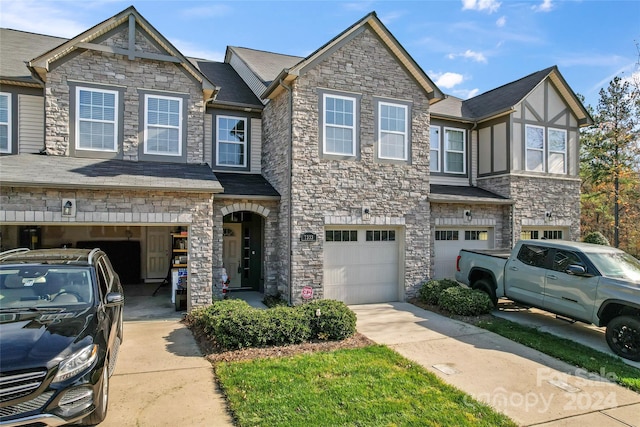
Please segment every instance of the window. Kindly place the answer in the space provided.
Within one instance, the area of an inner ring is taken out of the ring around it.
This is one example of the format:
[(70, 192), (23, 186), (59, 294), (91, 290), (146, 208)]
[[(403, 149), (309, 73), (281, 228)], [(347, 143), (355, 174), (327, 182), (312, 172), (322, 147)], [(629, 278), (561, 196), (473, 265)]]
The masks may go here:
[(182, 153), (182, 99), (170, 97), (153, 95), (145, 95), (145, 137), (144, 150), (145, 154), (180, 156)]
[(524, 240), (537, 239), (539, 239), (539, 232), (536, 230), (532, 230), (524, 231), (524, 229), (521, 233), (521, 234), (520, 238)]
[(567, 133), (565, 130), (555, 129), (549, 129), (548, 132), (549, 149), (548, 170), (549, 173), (566, 174), (566, 162), (567, 140)]
[(0, 93), (0, 153), (10, 153), (11, 151), (12, 138), (11, 113), (11, 95), (7, 93)]
[(566, 272), (569, 265), (579, 265), (585, 267), (584, 263), (581, 260), (578, 255), (572, 252), (567, 251), (563, 250), (557, 250), (554, 258), (553, 267), (552, 265), (553, 270), (561, 272)]
[(449, 240), (447, 241), (459, 240), (459, 231), (455, 230), (436, 230), (435, 233), (435, 240), (442, 241)]
[(521, 233), (520, 238), (525, 240), (532, 239), (540, 239), (542, 235), (542, 239), (563, 239), (563, 230), (523, 230)]
[(543, 238), (546, 239), (561, 239), (563, 238), (563, 234), (562, 230), (545, 230), (543, 233)]
[(244, 118), (225, 116), (217, 116), (216, 143), (216, 150), (217, 154), (216, 161), (216, 166), (243, 167), (247, 167), (247, 120)]
[(113, 152), (117, 151), (117, 121), (118, 113), (117, 109), (118, 101), (118, 92), (114, 91), (82, 87), (76, 87), (76, 149), (87, 150)]
[(379, 157), (384, 159), (403, 160), (408, 160), (408, 107), (404, 105), (393, 104), (384, 102), (379, 102), (378, 107), (378, 152)]
[(327, 94), (323, 94), (323, 153), (337, 155), (352, 156), (356, 156), (356, 98)]
[(457, 129), (451, 129), (445, 128), (444, 134), (445, 156), (444, 160), (445, 172), (450, 173), (464, 174), (466, 171), (465, 153), (466, 155), (465, 133), (463, 130)]
[(531, 266), (540, 267), (544, 267), (548, 252), (549, 252), (549, 248), (547, 248), (531, 245), (522, 245), (517, 257), (523, 263)]
[(479, 230), (468, 230), (466, 231), (465, 232), (465, 240), (469, 240), (486, 241), (488, 240), (488, 233), (487, 231)]
[(358, 240), (357, 235), (357, 230), (325, 230), (325, 240), (328, 242), (343, 242), (356, 241)]
[(370, 242), (373, 241), (395, 241), (395, 230), (366, 230), (366, 241)]
[(430, 172), (440, 172), (440, 127), (436, 126), (430, 126)]
[(526, 125), (526, 152), (525, 156), (526, 170), (528, 171), (545, 172), (545, 167), (544, 155), (545, 147), (544, 128), (538, 126)]

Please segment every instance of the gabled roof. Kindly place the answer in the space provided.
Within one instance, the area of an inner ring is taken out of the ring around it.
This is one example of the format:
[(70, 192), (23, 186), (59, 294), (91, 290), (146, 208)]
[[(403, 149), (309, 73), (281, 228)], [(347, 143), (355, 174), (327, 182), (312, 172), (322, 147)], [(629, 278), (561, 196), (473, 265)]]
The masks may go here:
[(367, 28), (371, 29), (381, 40), (390, 51), (425, 92), (431, 104), (445, 97), (440, 90), (377, 17), (376, 12), (372, 12), (363, 18), (308, 56), (290, 68), (283, 69), (267, 88), (262, 97), (267, 98), (282, 90), (280, 80), (289, 83), (294, 80), (345, 43), (349, 41)]
[(484, 121), (511, 111), (515, 106), (523, 100), (548, 77), (569, 106), (581, 125), (586, 125), (593, 121), (588, 112), (564, 79), (556, 65), (536, 72), (517, 80), (464, 101), (462, 111), (477, 121)]
[(274, 188), (262, 175), (258, 174), (226, 173), (216, 172), (216, 176), (223, 187), (224, 192), (215, 197), (230, 198), (234, 198), (241, 197), (245, 198), (249, 196), (254, 199), (256, 198), (273, 199), (280, 199), (280, 194)]
[[(46, 75), (52, 63), (79, 49), (89, 49), (127, 55), (131, 59), (142, 57), (148, 59), (172, 62), (180, 66), (202, 84), (205, 99), (211, 98), (217, 88), (190, 62), (132, 6), (89, 29), (75, 37), (29, 61), (29, 67), (37, 73), (42, 80), (46, 82)], [(129, 23), (129, 33), (133, 34), (136, 25), (143, 29), (167, 54), (155, 54), (136, 50), (134, 37), (130, 37), (129, 47), (125, 49), (106, 46), (92, 42), (117, 27)]]
[(39, 55), (44, 51), (52, 49), (65, 42), (68, 39), (31, 33), (17, 30), (0, 28), (0, 81), (4, 84), (16, 84), (25, 86), (42, 87), (41, 83), (32, 76), (26, 65), (28, 60)]
[(281, 73), (283, 69), (287, 69), (293, 67), (306, 58), (270, 52), (241, 47), (228, 46), (225, 58), (225, 62), (229, 62), (233, 53), (241, 59), (257, 78), (264, 84), (265, 88), (271, 84), (277, 76)]
[(219, 88), (212, 105), (242, 108), (259, 109), (263, 109), (263, 104), (240, 77), (230, 64), (191, 58), (190, 59), (208, 79), (216, 83)]

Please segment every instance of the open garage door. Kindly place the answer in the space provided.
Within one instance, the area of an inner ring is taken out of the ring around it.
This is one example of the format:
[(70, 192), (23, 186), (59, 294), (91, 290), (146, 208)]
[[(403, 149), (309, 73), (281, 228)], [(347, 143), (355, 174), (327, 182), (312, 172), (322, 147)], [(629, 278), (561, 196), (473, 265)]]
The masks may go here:
[(397, 231), (393, 229), (375, 228), (359, 228), (355, 227), (350, 229), (338, 228), (327, 228), (325, 232), (324, 255), (324, 298), (342, 301), (348, 304), (357, 304), (398, 301), (400, 297), (399, 274), (399, 238)]

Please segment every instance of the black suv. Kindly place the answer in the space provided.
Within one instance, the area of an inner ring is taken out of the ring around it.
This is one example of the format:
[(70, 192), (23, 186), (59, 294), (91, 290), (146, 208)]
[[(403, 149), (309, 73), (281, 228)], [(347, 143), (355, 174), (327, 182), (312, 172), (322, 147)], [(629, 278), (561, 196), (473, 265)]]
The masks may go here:
[(17, 249), (0, 253), (0, 426), (55, 426), (71, 423), (94, 425), (104, 420), (108, 406), (109, 378), (114, 370), (120, 344), (123, 338), (122, 326), (124, 299), (121, 283), (106, 254), (99, 249), (44, 249), (38, 250)]

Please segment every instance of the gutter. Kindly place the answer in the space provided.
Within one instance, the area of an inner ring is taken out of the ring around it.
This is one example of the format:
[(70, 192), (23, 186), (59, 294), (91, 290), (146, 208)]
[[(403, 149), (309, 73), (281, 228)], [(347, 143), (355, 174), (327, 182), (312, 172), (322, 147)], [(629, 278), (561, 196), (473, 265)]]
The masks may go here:
[(292, 260), (292, 247), (293, 231), (292, 208), (292, 189), (293, 171), (292, 167), (293, 163), (293, 103), (292, 88), (284, 83), (284, 81), (281, 77), (278, 81), (278, 85), (279, 85), (286, 89), (289, 95), (289, 145), (288, 168), (289, 172), (288, 195), (289, 199), (288, 208), (288, 226), (289, 232), (287, 248), (288, 254), (288, 277), (289, 281), (288, 288), (288, 306), (292, 305), (293, 292), (292, 271), (293, 273)]

